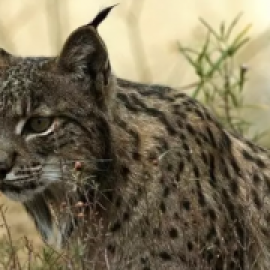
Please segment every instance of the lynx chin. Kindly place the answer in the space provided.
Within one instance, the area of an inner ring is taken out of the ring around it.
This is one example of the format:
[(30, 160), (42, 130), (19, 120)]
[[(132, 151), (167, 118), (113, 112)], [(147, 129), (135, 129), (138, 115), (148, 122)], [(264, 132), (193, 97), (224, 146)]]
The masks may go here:
[[(127, 269), (136, 270), (251, 269), (255, 270), (270, 269), (270, 153), (249, 141), (226, 130), (205, 107), (192, 98), (170, 87), (158, 85), (150, 85), (129, 81), (116, 77), (111, 70), (107, 49), (97, 30), (98, 26), (108, 16), (112, 6), (101, 11), (92, 22), (77, 29), (68, 37), (59, 55), (55, 57), (21, 57), (13, 55), (1, 49), (0, 54), (0, 190), (7, 196), (22, 203), (45, 241), (64, 249), (79, 234), (86, 244), (89, 269)], [(117, 29), (111, 29), (119, 36)]]

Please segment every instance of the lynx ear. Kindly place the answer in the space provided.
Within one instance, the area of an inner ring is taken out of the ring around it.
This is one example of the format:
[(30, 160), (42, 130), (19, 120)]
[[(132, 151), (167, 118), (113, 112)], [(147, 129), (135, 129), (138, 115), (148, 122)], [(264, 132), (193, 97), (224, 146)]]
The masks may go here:
[(105, 45), (103, 41), (97, 31), (97, 28), (101, 22), (105, 19), (111, 10), (115, 6), (111, 6), (99, 12), (92, 22), (75, 30), (68, 38), (66, 42), (63, 47), (62, 51), (58, 59), (58, 67), (62, 70), (67, 72), (93, 76), (97, 76), (98, 73), (102, 72), (106, 72), (109, 68), (109, 63), (107, 50)]

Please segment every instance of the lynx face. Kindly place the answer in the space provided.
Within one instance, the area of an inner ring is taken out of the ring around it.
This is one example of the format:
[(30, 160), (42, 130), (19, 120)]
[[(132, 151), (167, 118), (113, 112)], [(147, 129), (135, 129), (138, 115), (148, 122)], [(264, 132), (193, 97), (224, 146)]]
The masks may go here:
[(106, 49), (95, 30), (96, 22), (77, 29), (71, 34), (58, 57), (52, 58), (22, 58), (14, 56), (2, 50), (0, 56), (0, 190), (12, 199), (26, 202), (31, 200), (37, 195), (51, 187), (64, 189), (77, 187), (74, 178), (74, 164), (79, 161), (83, 168), (82, 179), (94, 177), (95, 178), (101, 177), (102, 173), (100, 166), (100, 160), (109, 160), (111, 151), (110, 144), (106, 143), (106, 137), (111, 135), (106, 119), (108, 114), (107, 102), (111, 95), (109, 91), (112, 82)]
[[(27, 85), (23, 85), (25, 81), (21, 81), (16, 82), (17, 87), (14, 87), (13, 80), (20, 75), (16, 71), (17, 65), (28, 65), (24, 61), (13, 67), (9, 67), (2, 75), (1, 93), (3, 100), (1, 106), (1, 110), (2, 118), (0, 123), (1, 137), (0, 149), (1, 153), (0, 166), (0, 173), (1, 177), (0, 182), (1, 190), (13, 199), (24, 201), (31, 199), (37, 193), (41, 192), (52, 183), (63, 181), (66, 183), (70, 180), (75, 161), (82, 161), (86, 169), (90, 169), (94, 173), (96, 166), (92, 161), (102, 157), (102, 149), (90, 149), (84, 145), (91, 145), (90, 139), (93, 134), (99, 133), (97, 125), (91, 125), (91, 117), (95, 117), (94, 112), (91, 112), (91, 100), (86, 100), (82, 101), (82, 97), (78, 97), (70, 91), (67, 98), (73, 101), (65, 100), (64, 94), (61, 90), (64, 86), (66, 94), (70, 88), (70, 84), (62, 83), (53, 83), (53, 87), (44, 81), (41, 85), (27, 80)], [(80, 112), (79, 107), (85, 108), (85, 104), (89, 109), (89, 112)], [(38, 72), (37, 68), (33, 68), (32, 72)], [(6, 74), (14, 74), (10, 79)], [(18, 87), (22, 87), (23, 90), (19, 92)], [(91, 138), (94, 140), (98, 140), (98, 138)], [(40, 81), (44, 79), (40, 76)]]

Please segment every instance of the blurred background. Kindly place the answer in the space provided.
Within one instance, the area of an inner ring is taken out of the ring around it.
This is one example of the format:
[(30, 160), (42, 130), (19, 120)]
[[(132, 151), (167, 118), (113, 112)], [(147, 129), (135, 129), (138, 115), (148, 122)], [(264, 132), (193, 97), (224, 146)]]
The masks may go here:
[[(11, 53), (23, 56), (46, 56), (55, 55), (59, 52), (64, 41), (71, 31), (84, 24), (90, 22), (99, 10), (109, 5), (119, 3), (99, 29), (101, 35), (107, 44), (113, 69), (117, 75), (128, 79), (166, 84), (180, 88), (197, 80), (193, 70), (177, 49), (178, 42), (187, 47), (198, 47), (205, 34), (205, 29), (199, 21), (201, 17), (214, 28), (218, 28), (222, 21), (230, 23), (241, 11), (243, 15), (238, 25), (239, 29), (248, 24), (252, 25), (249, 35), (252, 40), (240, 51), (236, 60), (236, 67), (245, 64), (248, 68), (248, 80), (245, 87), (245, 104), (256, 104), (258, 110), (247, 110), (245, 117), (253, 124), (247, 136), (251, 136), (253, 132), (266, 131), (270, 128), (270, 68), (270, 0), (191, 0), (187, 1), (171, 0), (119, 0), (115, 1), (105, 0), (19, 0), (0, 0), (0, 46)], [(20, 237), (24, 234), (34, 239), (35, 243), (40, 243), (33, 226), (24, 212), (16, 203), (11, 203), (0, 194), (0, 203), (5, 205), (7, 213), (6, 217), (13, 237)], [(260, 143), (269, 145), (270, 137), (265, 135)], [(0, 237), (6, 234), (5, 229), (0, 227)], [(2, 221), (0, 216), (0, 226)]]

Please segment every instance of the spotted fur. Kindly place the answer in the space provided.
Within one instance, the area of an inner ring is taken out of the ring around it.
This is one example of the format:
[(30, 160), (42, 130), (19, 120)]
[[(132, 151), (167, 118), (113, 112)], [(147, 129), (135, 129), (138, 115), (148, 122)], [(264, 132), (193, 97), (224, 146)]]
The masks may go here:
[[(2, 50), (0, 56), (0, 190), (8, 196), (21, 202), (32, 217), (45, 241), (52, 242), (60, 247), (67, 245), (79, 228), (83, 228), (83, 239), (87, 239), (89, 269), (117, 269), (147, 270), (206, 269), (270, 269), (270, 200), (270, 161), (269, 152), (226, 130), (205, 107), (192, 98), (169, 87), (136, 83), (118, 78), (112, 74), (106, 48), (96, 29), (110, 10), (105, 10), (91, 23), (77, 29), (69, 36), (59, 56), (50, 58), (16, 57)], [(81, 222), (75, 206), (79, 203), (86, 206), (84, 214), (86, 223)]]

